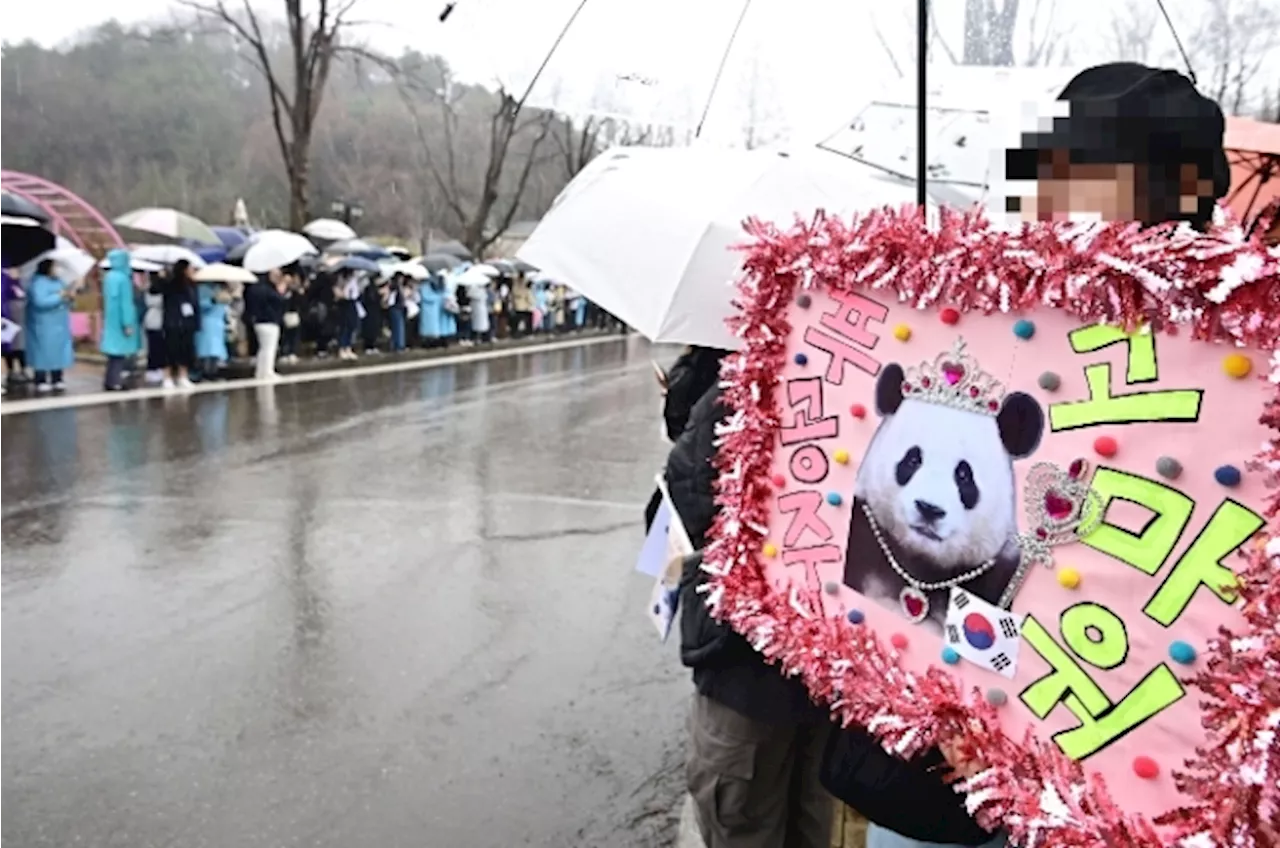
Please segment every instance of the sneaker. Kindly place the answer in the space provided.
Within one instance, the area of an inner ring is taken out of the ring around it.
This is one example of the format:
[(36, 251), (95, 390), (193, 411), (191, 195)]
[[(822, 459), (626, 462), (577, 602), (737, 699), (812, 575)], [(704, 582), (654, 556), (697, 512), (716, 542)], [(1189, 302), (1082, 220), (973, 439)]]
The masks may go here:
[(65, 392), (66, 388), (65, 382), (62, 381), (58, 381), (53, 384), (53, 391), (56, 393), (60, 393)]
[(192, 389), (194, 385), (190, 379), (186, 377), (182, 377), (177, 382), (177, 388), (184, 390)]
[(165, 390), (174, 390), (176, 387), (174, 380), (170, 377), (164, 377), (162, 384), (162, 388)]
[(52, 390), (52, 386), (46, 382), (37, 383), (36, 390), (38, 394), (47, 394)]

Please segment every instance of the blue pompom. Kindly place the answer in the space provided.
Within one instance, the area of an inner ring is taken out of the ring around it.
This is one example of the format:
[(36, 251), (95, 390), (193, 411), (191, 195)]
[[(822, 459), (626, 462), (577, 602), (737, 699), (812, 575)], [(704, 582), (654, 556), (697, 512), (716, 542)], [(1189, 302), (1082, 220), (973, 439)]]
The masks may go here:
[(1179, 664), (1188, 665), (1195, 661), (1197, 654), (1195, 648), (1188, 643), (1180, 640), (1172, 643), (1169, 648), (1169, 654), (1172, 659)]
[(1026, 319), (1021, 319), (1014, 323), (1013, 330), (1015, 335), (1021, 339), (1026, 340), (1031, 339), (1035, 333), (1035, 327), (1034, 323)]
[(794, 357), (795, 364), (803, 366), (806, 365), (808, 361), (806, 354), (802, 353), (796, 353)]
[(827, 494), (826, 499), (830, 505), (837, 506), (841, 505), (842, 501), (841, 495), (837, 492), (832, 491)]
[(1227, 487), (1234, 487), (1240, 484), (1242, 477), (1241, 471), (1235, 465), (1224, 465), (1217, 468), (1214, 473), (1215, 480), (1220, 484)]
[(863, 622), (865, 618), (863, 612), (857, 609), (850, 609), (846, 615), (848, 621), (852, 624), (859, 624)]
[(961, 658), (959, 654), (952, 647), (948, 646), (943, 648), (941, 655), (942, 659), (946, 664), (951, 665), (957, 664)]

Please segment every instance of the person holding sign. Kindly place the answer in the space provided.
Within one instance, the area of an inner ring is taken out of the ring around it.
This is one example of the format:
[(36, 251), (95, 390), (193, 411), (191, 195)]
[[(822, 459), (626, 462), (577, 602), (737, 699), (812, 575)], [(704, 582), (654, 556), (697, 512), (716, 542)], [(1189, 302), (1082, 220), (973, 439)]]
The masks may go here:
[[(1026, 196), (1010, 198), (1007, 209), (1025, 221), (1097, 220), (1139, 222), (1150, 225), (1183, 220), (1200, 229), (1209, 224), (1216, 201), (1226, 194), (1229, 176), (1223, 145), (1224, 119), (1217, 104), (1199, 94), (1189, 79), (1174, 71), (1116, 62), (1088, 69), (1075, 76), (1058, 98), (1069, 103), (1070, 117), (1055, 120), (1052, 131), (1024, 136), (1022, 149), (1007, 151), (1006, 178), (1034, 182), (1034, 190)], [(821, 777), (827, 789), (871, 820), (867, 848), (923, 848), (927, 846), (1003, 846), (1004, 836), (985, 832), (968, 816), (963, 798), (941, 775), (948, 765), (962, 778), (986, 768), (981, 755), (945, 740), (938, 748), (910, 762), (886, 754), (879, 741), (864, 731), (849, 728), (832, 735)], [(1114, 707), (1088, 678), (1074, 677), (1076, 689), (1063, 689), (1070, 682), (1063, 670), (1024, 693), (1029, 699), (1039, 697), (1045, 714), (1069, 693), (1080, 709), (1099, 707), (1099, 717)], [(1021, 637), (1047, 659), (1075, 665), (1033, 618), (1021, 629)], [(1078, 604), (1063, 617), (1064, 628), (1081, 619), (1079, 629), (1105, 637), (1120, 624)], [(1087, 730), (1072, 750), (1079, 759), (1106, 743), (1105, 733), (1124, 731), (1123, 727), (1103, 728), (1103, 719), (1086, 715)], [(1066, 429), (1065, 416), (1087, 414), (1091, 402), (1051, 407), (1049, 427)], [(1110, 647), (1081, 640), (1070, 643), (1081, 657), (1103, 664)], [(1114, 329), (1098, 327), (1080, 330), (1077, 348), (1090, 351), (1117, 339), (1085, 337)], [(1092, 482), (1094, 489), (1122, 485), (1101, 472)], [(1114, 496), (1137, 500), (1127, 491)]]
[[(682, 662), (693, 670), (695, 689), (690, 720), (691, 743), (687, 768), (688, 787), (695, 804), (699, 828), (707, 848), (828, 848), (832, 818), (831, 801), (818, 782), (817, 767), (830, 727), (825, 711), (812, 702), (802, 682), (769, 665), (740, 634), (710, 616), (704, 595), (696, 591), (708, 576), (700, 569), (701, 557), (691, 557), (682, 580), (680, 604)], [(718, 387), (713, 384), (696, 402), (667, 462), (666, 477), (673, 504), (696, 550), (705, 546), (717, 509), (714, 497), (716, 425), (726, 416)], [(724, 353), (707, 351), (716, 360)]]

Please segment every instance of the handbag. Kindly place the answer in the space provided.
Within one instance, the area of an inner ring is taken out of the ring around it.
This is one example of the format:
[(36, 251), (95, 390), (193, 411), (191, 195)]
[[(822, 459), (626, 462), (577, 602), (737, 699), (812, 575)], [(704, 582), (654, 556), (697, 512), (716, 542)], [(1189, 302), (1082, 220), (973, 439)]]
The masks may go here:
[(299, 314), (296, 312), (286, 312), (283, 316), (283, 326), (286, 328), (291, 329), (299, 327), (301, 322)]

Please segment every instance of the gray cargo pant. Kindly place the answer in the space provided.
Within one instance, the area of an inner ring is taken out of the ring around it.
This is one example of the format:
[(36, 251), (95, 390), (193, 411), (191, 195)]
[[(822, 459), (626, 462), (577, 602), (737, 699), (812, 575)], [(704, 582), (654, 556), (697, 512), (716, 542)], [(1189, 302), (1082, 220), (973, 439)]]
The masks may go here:
[(703, 840), (708, 848), (830, 848), (833, 819), (832, 800), (819, 783), (818, 772), (830, 726), (827, 721), (794, 725), (770, 725), (754, 721), (729, 708), (695, 693), (690, 718), (690, 748), (687, 766), (687, 779)]

